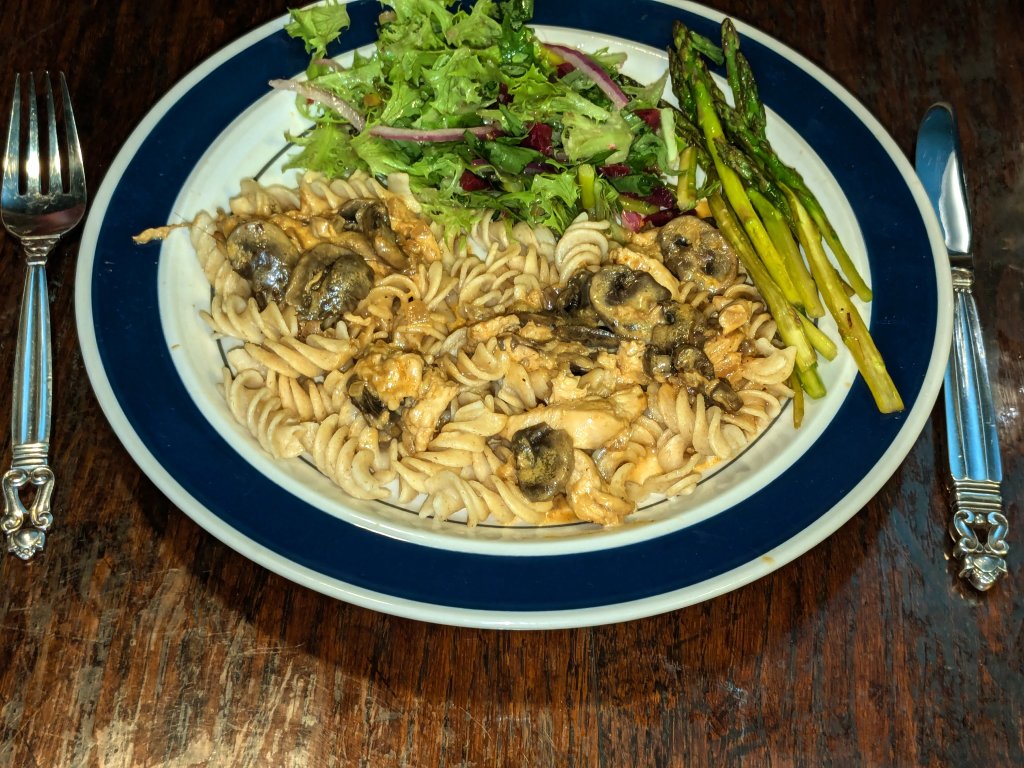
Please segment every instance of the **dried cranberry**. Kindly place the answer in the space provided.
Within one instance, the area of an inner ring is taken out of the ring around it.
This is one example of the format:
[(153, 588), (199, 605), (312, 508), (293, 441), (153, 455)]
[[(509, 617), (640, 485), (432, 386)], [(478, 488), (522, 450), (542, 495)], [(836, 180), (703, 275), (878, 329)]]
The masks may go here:
[(652, 130), (657, 130), (660, 128), (661, 120), (660, 110), (653, 108), (636, 109), (634, 113), (652, 128)]
[(603, 176), (607, 178), (616, 178), (627, 175), (633, 172), (630, 167), (624, 163), (615, 163), (601, 166), (598, 168), (598, 172)]
[(468, 192), (485, 190), (490, 188), (490, 183), (485, 179), (475, 174), (468, 170), (464, 170), (460, 179), (460, 185), (463, 190)]
[(530, 128), (529, 132), (525, 138), (520, 142), (520, 146), (528, 147), (549, 156), (551, 155), (553, 150), (552, 141), (553, 130), (551, 125), (543, 123), (534, 123)]
[(655, 227), (660, 227), (679, 216), (680, 212), (674, 207), (659, 211), (651, 214), (646, 217), (648, 223)]

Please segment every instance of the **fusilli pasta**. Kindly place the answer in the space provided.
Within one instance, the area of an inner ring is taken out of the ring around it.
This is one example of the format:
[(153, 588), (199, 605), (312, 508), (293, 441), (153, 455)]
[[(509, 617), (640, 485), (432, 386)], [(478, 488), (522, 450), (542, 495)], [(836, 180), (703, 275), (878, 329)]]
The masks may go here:
[[(757, 292), (738, 270), (736, 279), (717, 286), (689, 278), (650, 231), (621, 244), (610, 239), (608, 223), (579, 216), (559, 237), (545, 227), (512, 226), (482, 211), (462, 236), (438, 237), (439, 229), (419, 217), (420, 205), (399, 173), (384, 185), (362, 173), (340, 181), (306, 173), (295, 189), (245, 180), (224, 214), (199, 214), (191, 224), (191, 240), (213, 295), (202, 316), (228, 349), (222, 387), (230, 412), (276, 459), (302, 456), (354, 498), (398, 501), (437, 519), (536, 525), (575, 521), (617, 526), (651, 495), (673, 496), (692, 490), (704, 471), (739, 454), (773, 421), (787, 397), (796, 353), (777, 341), (774, 322)], [(271, 232), (254, 257), (231, 234), (244, 226), (248, 232)]]

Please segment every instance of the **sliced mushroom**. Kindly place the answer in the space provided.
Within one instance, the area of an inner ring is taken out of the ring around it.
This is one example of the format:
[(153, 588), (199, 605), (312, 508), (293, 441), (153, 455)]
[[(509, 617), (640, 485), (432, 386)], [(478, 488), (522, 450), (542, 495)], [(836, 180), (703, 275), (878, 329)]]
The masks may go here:
[(409, 260), (392, 227), (387, 208), (382, 201), (369, 198), (355, 198), (344, 203), (339, 209), (334, 224), (336, 230), (357, 230), (364, 234), (370, 242), (377, 257), (393, 269), (402, 270), (408, 266)]
[(251, 220), (236, 227), (227, 238), (226, 248), (230, 264), (252, 287), (258, 305), (263, 309), (270, 302), (276, 302), (284, 299), (293, 268), (299, 259), (299, 251), (281, 228), (269, 221)]
[(594, 361), (585, 357), (578, 357), (569, 361), (568, 368), (570, 373), (574, 376), (580, 377), (585, 375), (594, 369), (595, 365)]
[(683, 345), (676, 349), (673, 355), (673, 366), (678, 372), (692, 371), (707, 379), (715, 379), (714, 365), (703, 351), (692, 345)]
[(701, 347), (706, 339), (707, 321), (701, 312), (690, 305), (673, 301), (665, 304), (663, 308), (663, 314), (664, 322), (655, 326), (652, 331), (651, 344), (663, 352), (668, 352), (680, 345), (686, 344)]
[(662, 381), (674, 376), (690, 388), (703, 390), (704, 381), (715, 379), (714, 365), (703, 351), (691, 344), (681, 344), (671, 349), (662, 349), (649, 344), (646, 348), (643, 361), (645, 372), (654, 379)]
[(511, 440), (518, 483), (524, 495), (531, 501), (544, 501), (553, 498), (556, 494), (564, 492), (574, 467), (574, 448), (572, 440), (566, 431), (553, 428), (542, 422), (516, 431)]
[(396, 418), (396, 414), (388, 409), (380, 398), (363, 380), (356, 378), (349, 383), (347, 391), (353, 403), (366, 419), (369, 424), (383, 433), (396, 438), (401, 435), (401, 427)]
[(318, 320), (324, 328), (332, 326), (346, 312), (353, 310), (372, 288), (374, 275), (371, 268), (361, 256), (343, 247), (327, 243), (321, 243), (303, 254), (294, 268), (284, 299), (296, 308), (300, 317), (306, 320)]
[(394, 269), (403, 270), (407, 268), (409, 263), (408, 257), (400, 244), (394, 231), (388, 227), (373, 231), (370, 235), (374, 250), (380, 259)]
[(565, 314), (574, 315), (590, 307), (589, 293), (590, 285), (593, 273), (585, 268), (574, 273), (569, 279), (564, 287), (558, 290), (554, 308)]
[(372, 244), (368, 238), (362, 233), (357, 231), (341, 231), (332, 241), (336, 244), (358, 254), (368, 261), (375, 259), (376, 255)]
[(743, 401), (728, 382), (724, 380), (718, 380), (705, 392), (712, 403), (719, 406), (728, 412), (734, 413), (740, 410), (743, 405)]
[(648, 273), (620, 265), (611, 265), (602, 268), (591, 277), (588, 294), (591, 305), (602, 320), (620, 336), (636, 340), (649, 341), (660, 314), (659, 305), (671, 298), (671, 292), (659, 284)]
[(696, 283), (701, 289), (714, 293), (720, 292), (736, 281), (738, 273), (738, 259), (732, 248), (716, 228), (696, 216), (686, 215), (676, 218), (664, 225), (659, 232), (658, 241), (666, 265), (680, 280)]
[[(524, 324), (531, 323), (540, 328), (544, 328), (543, 335), (539, 338), (535, 330), (531, 335), (535, 341), (547, 341), (553, 338), (563, 341), (582, 344), (592, 350), (617, 351), (621, 340), (613, 331), (601, 326), (600, 321), (596, 314), (588, 311), (578, 315), (572, 315), (568, 320), (557, 311), (536, 312), (520, 311), (514, 314)], [(521, 337), (514, 343), (523, 343)]]
[(653, 378), (659, 381), (664, 381), (675, 373), (675, 368), (672, 354), (661, 350), (653, 346), (648, 346), (645, 351), (644, 358), (644, 368), (646, 373)]
[(621, 339), (612, 332), (599, 326), (592, 326), (570, 323), (568, 324), (556, 324), (553, 328), (555, 336), (561, 340), (580, 343), (591, 349), (602, 350), (613, 352), (618, 350)]

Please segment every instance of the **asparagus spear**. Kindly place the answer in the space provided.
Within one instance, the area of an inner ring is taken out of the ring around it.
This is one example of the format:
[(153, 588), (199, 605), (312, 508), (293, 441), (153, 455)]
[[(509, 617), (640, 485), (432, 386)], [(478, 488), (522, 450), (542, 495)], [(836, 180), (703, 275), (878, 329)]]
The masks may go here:
[(774, 182), (766, 177), (759, 167), (742, 151), (723, 139), (718, 144), (719, 155), (724, 162), (737, 172), (748, 186), (755, 189), (765, 196), (776, 210), (783, 216), (787, 224), (792, 227), (793, 221), (788, 202), (781, 190)]
[(690, 41), (688, 32), (683, 26), (681, 36), (675, 39), (675, 49), (670, 51), (670, 66), (673, 76), (673, 82), (686, 80), (696, 102), (698, 125), (702, 130), (716, 172), (721, 182), (724, 193), (750, 239), (758, 255), (790, 304), (800, 304), (800, 297), (786, 269), (785, 265), (753, 207), (738, 174), (721, 160), (718, 153), (717, 140), (725, 136), (712, 103), (712, 96), (705, 79), (710, 79)]
[(808, 187), (799, 172), (782, 162), (765, 139), (754, 134), (742, 121), (735, 110), (720, 108), (723, 124), (729, 137), (746, 151), (771, 178), (777, 186), (786, 185), (796, 194), (822, 234), (840, 266), (848, 282), (863, 301), (871, 301), (872, 291), (863, 280), (817, 199)]
[(680, 168), (677, 185), (676, 202), (680, 211), (688, 211), (693, 209), (698, 202), (697, 197), (696, 175), (697, 167), (697, 151), (695, 145), (689, 145), (680, 155)]
[(838, 349), (834, 341), (816, 325), (804, 315), (800, 313), (799, 318), (806, 336), (813, 347), (816, 351), (828, 360), (833, 360), (838, 353)]
[(799, 238), (824, 301), (836, 323), (841, 337), (851, 353), (881, 412), (888, 413), (903, 410), (904, 404), (887, 370), (884, 362), (860, 314), (847, 295), (838, 274), (827, 257), (822, 246), (821, 235), (810, 215), (792, 191), (786, 190), (790, 199), (790, 204), (797, 218)]
[(780, 336), (785, 343), (797, 349), (796, 364), (798, 369), (807, 371), (817, 366), (817, 355), (804, 332), (797, 311), (785, 297), (762, 263), (736, 216), (719, 192), (708, 197), (709, 207), (721, 233), (735, 250), (740, 261), (764, 299), (776, 322)]
[(755, 188), (749, 188), (747, 194), (761, 218), (769, 235), (784, 261), (787, 271), (792, 279), (806, 314), (811, 317), (820, 317), (825, 314), (818, 297), (818, 290), (804, 261), (789, 226), (779, 211)]
[(727, 18), (722, 23), (721, 29), (722, 47), (727, 73), (727, 78), (737, 107), (741, 112), (748, 128), (756, 135), (765, 137), (766, 115), (763, 103), (760, 99), (752, 70), (745, 56), (740, 50), (739, 36), (731, 19)]
[(793, 422), (794, 428), (799, 428), (802, 424), (804, 413), (804, 402), (803, 391), (798, 374), (795, 370), (790, 378), (790, 385), (793, 392)]

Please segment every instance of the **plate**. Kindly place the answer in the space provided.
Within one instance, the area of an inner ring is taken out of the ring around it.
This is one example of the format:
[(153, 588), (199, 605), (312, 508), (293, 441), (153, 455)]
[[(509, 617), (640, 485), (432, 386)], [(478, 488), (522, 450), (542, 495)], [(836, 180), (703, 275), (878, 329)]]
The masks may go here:
[[(951, 285), (938, 223), (909, 163), (873, 117), (832, 79), (783, 45), (741, 23), (737, 25), (768, 108), (771, 140), (818, 190), (843, 239), (874, 287), (869, 325), (908, 408), (901, 414), (881, 416), (847, 355), (823, 368), (830, 395), (810, 407), (804, 427), (794, 431), (783, 418), (738, 459), (700, 485), (695, 494), (641, 510), (630, 523), (614, 530), (582, 525), (537, 529), (435, 523), (397, 506), (349, 501), (302, 461), (272, 462), (231, 418), (217, 394), (221, 353), (197, 314), (209, 294), (184, 236), (171, 237), (161, 246), (136, 247), (130, 237), (150, 226), (189, 219), (200, 209), (224, 206), (244, 175), (273, 180), (279, 172), (284, 130), (302, 127), (289, 94), (268, 93), (267, 80), (304, 71), (307, 57), (278, 20), (256, 30), (209, 59), (166, 94), (130, 137), (99, 189), (83, 234), (76, 285), (77, 322), (86, 368), (99, 402), (119, 438), (150, 479), (196, 523), (244, 556), (293, 581), (343, 600), (397, 615), (453, 625), (513, 628), (584, 626), (628, 620), (693, 604), (753, 581), (812, 548), (855, 514), (896, 470), (921, 432), (939, 391), (951, 336)], [(575, 0), (536, 8), (535, 21), (542, 37), (580, 45), (625, 48), (633, 74), (650, 79), (660, 73), (673, 18), (713, 38), (722, 15), (694, 5), (646, 1), (624, 6)], [(372, 43), (378, 3), (351, 3), (352, 26), (342, 39), (350, 49)]]

